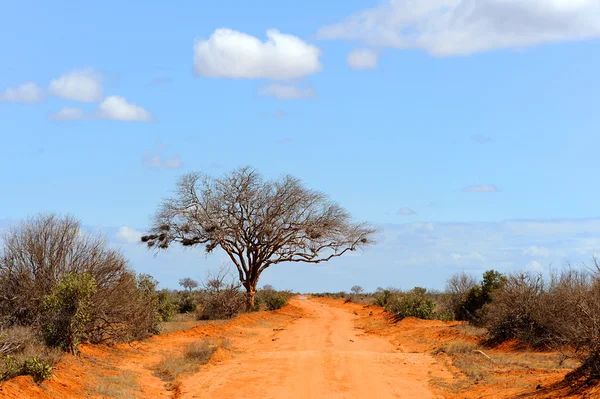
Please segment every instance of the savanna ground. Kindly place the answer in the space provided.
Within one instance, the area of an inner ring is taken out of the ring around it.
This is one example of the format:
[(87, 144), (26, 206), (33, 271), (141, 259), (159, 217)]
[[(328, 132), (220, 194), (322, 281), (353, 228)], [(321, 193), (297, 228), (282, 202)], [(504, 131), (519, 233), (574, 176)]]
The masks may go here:
[(65, 354), (54, 370), (54, 377), (38, 385), (28, 376), (17, 377), (0, 385), (0, 398), (225, 398), (242, 396), (248, 398), (585, 398), (600, 397), (600, 390), (594, 387), (567, 385), (562, 378), (577, 365), (567, 359), (561, 363), (560, 353), (534, 351), (508, 343), (493, 349), (481, 346), (481, 331), (458, 322), (431, 321), (408, 318), (396, 323), (381, 307), (367, 306), (331, 298), (295, 297), (280, 311), (248, 313), (226, 322), (203, 322), (182, 320), (169, 323), (166, 333), (142, 341), (112, 346), (82, 345), (80, 358)]

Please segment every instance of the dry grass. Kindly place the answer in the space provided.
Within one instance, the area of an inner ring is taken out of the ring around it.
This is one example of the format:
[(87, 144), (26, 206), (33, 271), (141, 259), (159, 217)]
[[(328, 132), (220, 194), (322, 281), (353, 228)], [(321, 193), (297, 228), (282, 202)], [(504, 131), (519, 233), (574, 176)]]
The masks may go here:
[(464, 323), (455, 327), (456, 329), (465, 335), (478, 338), (482, 338), (486, 336), (488, 332), (485, 328), (476, 327), (468, 323)]
[(188, 345), (183, 351), (181, 356), (166, 358), (156, 365), (155, 370), (155, 374), (164, 381), (166, 389), (172, 391), (179, 391), (179, 386), (178, 377), (183, 374), (190, 374), (198, 371), (200, 365), (206, 364), (214, 353), (219, 347), (230, 349), (232, 345), (231, 340), (227, 338), (216, 339), (208, 338), (201, 341), (194, 342)]
[(449, 355), (459, 354), (470, 353), (478, 349), (480, 346), (472, 342), (466, 341), (462, 341), (456, 340), (458, 341), (452, 341), (443, 345), (443, 346), (438, 349), (434, 351), (434, 354), (445, 353)]
[(140, 397), (136, 392), (141, 392), (137, 379), (137, 376), (133, 373), (129, 371), (120, 371), (119, 374), (113, 375), (107, 375), (99, 377), (95, 386), (92, 388), (91, 393), (106, 397), (124, 399), (132, 399)]

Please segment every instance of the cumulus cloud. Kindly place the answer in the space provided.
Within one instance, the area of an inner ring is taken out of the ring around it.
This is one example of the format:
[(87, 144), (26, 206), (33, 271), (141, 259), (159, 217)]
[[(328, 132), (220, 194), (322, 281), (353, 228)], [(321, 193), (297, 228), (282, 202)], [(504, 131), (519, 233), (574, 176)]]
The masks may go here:
[(148, 111), (141, 107), (130, 103), (124, 98), (120, 96), (108, 96), (99, 105), (98, 110), (94, 114), (95, 117), (101, 119), (138, 122), (149, 122), (155, 120)]
[(156, 149), (149, 151), (148, 150), (142, 158), (142, 167), (150, 168), (179, 169), (182, 165), (181, 159), (179, 155), (171, 156), (166, 156), (167, 147), (160, 142), (156, 142)]
[(126, 243), (135, 243), (139, 242), (142, 235), (142, 233), (138, 231), (133, 228), (126, 226), (121, 226), (116, 234), (117, 239), (121, 242)]
[(291, 85), (273, 84), (268, 86), (264, 87), (259, 90), (259, 94), (265, 96), (269, 96), (274, 97), (280, 99), (303, 99), (316, 98), (317, 96), (315, 91), (311, 88), (302, 88)]
[(548, 248), (544, 247), (535, 246), (531, 246), (523, 250), (523, 254), (526, 255), (534, 257), (546, 257), (550, 256), (550, 251)]
[(405, 0), (387, 0), (379, 6), (357, 12), (342, 22), (322, 27), (316, 35), (321, 39), (340, 39), (358, 41), (371, 46), (388, 47), (402, 49), (422, 49), (436, 56), (457, 56), (504, 48), (522, 48), (547, 43), (582, 40), (600, 37), (600, 2), (596, 0), (436, 0), (423, 1)]
[(263, 42), (255, 37), (245, 33), (223, 28), (216, 30), (208, 40), (197, 40), (194, 46), (194, 70), (197, 75), (209, 77), (236, 78), (244, 78), (293, 79), (319, 72), (322, 67), (319, 60), (321, 50), (295, 36), (281, 33), (277, 30), (271, 29), (266, 32), (267, 40)]
[(84, 110), (80, 108), (68, 107), (64, 107), (57, 112), (48, 114), (47, 119), (57, 121), (63, 121), (80, 120), (86, 117)]
[(349, 53), (347, 57), (347, 62), (350, 67), (354, 69), (372, 69), (376, 68), (378, 60), (378, 53), (375, 51), (367, 49), (356, 49)]
[(543, 270), (543, 267), (541, 263), (537, 261), (532, 261), (528, 263), (526, 267), (529, 270), (539, 272)]
[(405, 207), (401, 208), (397, 211), (398, 216), (399, 215), (407, 216), (411, 215), (415, 215), (416, 213), (415, 211), (409, 208)]
[(112, 120), (132, 122), (146, 122), (155, 121), (150, 113), (142, 107), (129, 103), (125, 98), (118, 96), (108, 96), (99, 105), (97, 109), (87, 113), (82, 108), (68, 107), (64, 107), (57, 112), (48, 114), (47, 119), (57, 121), (69, 121), (86, 119), (91, 120), (95, 119)]
[(76, 70), (66, 73), (50, 82), (49, 89), (50, 93), (58, 97), (70, 100), (85, 102), (96, 102), (101, 100), (103, 96), (103, 88), (101, 83), (102, 79), (102, 74), (90, 68)]
[(494, 193), (499, 191), (499, 189), (494, 185), (472, 185), (463, 188), (464, 193), (465, 192), (490, 193)]
[(31, 103), (37, 103), (43, 101), (44, 97), (44, 93), (42, 89), (33, 82), (27, 82), (15, 87), (10, 87), (0, 92), (0, 102), (13, 102), (30, 104)]

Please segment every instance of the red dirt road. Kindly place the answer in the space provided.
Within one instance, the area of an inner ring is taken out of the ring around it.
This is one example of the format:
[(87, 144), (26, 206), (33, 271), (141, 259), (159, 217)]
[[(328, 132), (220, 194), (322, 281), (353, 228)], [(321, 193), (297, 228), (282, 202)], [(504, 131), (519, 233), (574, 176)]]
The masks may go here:
[(245, 346), (240, 342), (241, 353), (228, 360), (182, 380), (181, 389), (182, 398), (225, 398), (242, 396), (248, 398), (440, 398), (429, 389), (429, 381), (432, 376), (449, 380), (453, 376), (430, 355), (422, 353), (405, 353), (384, 338), (365, 334), (355, 327), (354, 321), (357, 317), (348, 310), (309, 300), (294, 299), (292, 305), (302, 309), (305, 316), (288, 325), (284, 330), (261, 336), (253, 345)]

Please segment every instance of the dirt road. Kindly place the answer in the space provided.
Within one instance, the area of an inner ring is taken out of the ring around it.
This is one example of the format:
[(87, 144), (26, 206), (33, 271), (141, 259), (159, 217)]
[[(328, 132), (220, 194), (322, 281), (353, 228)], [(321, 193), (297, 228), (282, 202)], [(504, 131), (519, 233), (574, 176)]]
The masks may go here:
[(286, 328), (263, 337), (249, 347), (240, 346), (242, 352), (226, 362), (213, 366), (183, 380), (181, 387), (182, 398), (216, 398), (220, 399), (233, 397), (258, 398), (437, 398), (428, 387), (430, 377), (451, 378), (450, 374), (431, 355), (420, 353), (404, 353), (384, 338), (365, 334), (354, 325), (355, 316), (348, 310), (330, 306), (310, 300), (294, 299), (292, 304), (304, 310), (306, 315), (290, 324)]
[[(451, 380), (454, 376), (423, 349), (408, 352), (404, 343), (400, 346), (391, 336), (378, 336), (379, 328), (368, 334), (356, 324), (361, 318), (354, 313), (361, 312), (363, 318), (380, 326), (391, 326), (379, 309), (371, 318), (361, 305), (344, 305), (339, 301), (295, 298), (281, 311), (245, 314), (225, 323), (213, 323), (158, 336), (145, 340), (113, 347), (83, 345), (81, 359), (66, 354), (55, 369), (55, 376), (37, 386), (30, 377), (17, 377), (0, 385), (0, 398), (31, 398), (40, 399), (63, 398), (213, 398), (217, 399), (238, 398), (282, 398), (443, 398), (430, 390), (429, 383), (432, 378)], [(169, 383), (157, 373), (157, 366), (166, 359), (179, 359), (188, 344), (211, 337), (226, 337), (232, 344), (230, 349), (219, 349), (208, 363), (192, 374), (182, 373)], [(397, 332), (402, 330), (390, 327)]]

